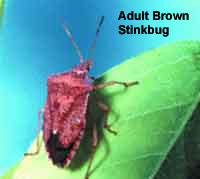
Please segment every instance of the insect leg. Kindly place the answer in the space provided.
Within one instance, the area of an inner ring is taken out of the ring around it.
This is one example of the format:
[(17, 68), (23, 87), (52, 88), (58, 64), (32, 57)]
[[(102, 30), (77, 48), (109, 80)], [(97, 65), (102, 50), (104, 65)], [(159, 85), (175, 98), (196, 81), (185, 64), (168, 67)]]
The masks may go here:
[(96, 124), (94, 121), (93, 131), (93, 135), (92, 148), (92, 152), (89, 160), (89, 164), (86, 172), (85, 179), (88, 179), (90, 174), (90, 171), (94, 157), (94, 156), (96, 152), (96, 148), (98, 140), (97, 131)]
[(39, 134), (40, 130), (40, 116), (43, 111), (44, 113), (44, 109), (43, 108), (39, 110), (41, 111), (38, 112), (38, 127), (37, 136), (36, 147), (36, 151), (34, 152), (29, 153), (25, 153), (24, 156), (33, 155), (37, 155), (39, 152), (41, 146), (40, 145), (40, 141), (39, 136), (40, 138)]
[(129, 87), (133, 85), (139, 84), (139, 82), (138, 81), (128, 82), (123, 82), (113, 81), (109, 81), (111, 82), (107, 82), (105, 83), (99, 84), (93, 87), (94, 91), (95, 90), (101, 89), (106, 87), (115, 85), (116, 84), (123, 85), (125, 87)]
[(97, 103), (98, 107), (102, 110), (105, 116), (104, 127), (105, 128), (110, 132), (114, 134), (115, 135), (117, 135), (117, 132), (111, 129), (110, 124), (109, 126), (108, 122), (107, 118), (108, 120), (108, 115), (110, 111), (109, 107), (105, 104), (99, 101)]

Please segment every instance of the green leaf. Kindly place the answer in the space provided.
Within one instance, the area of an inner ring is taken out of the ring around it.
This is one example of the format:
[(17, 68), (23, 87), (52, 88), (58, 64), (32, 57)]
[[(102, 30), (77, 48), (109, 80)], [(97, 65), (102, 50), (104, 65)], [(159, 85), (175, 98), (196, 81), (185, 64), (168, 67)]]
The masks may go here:
[[(94, 82), (99, 83), (115, 80), (116, 81), (139, 81), (139, 84), (125, 89), (123, 86), (116, 85), (100, 90), (95, 94), (91, 95), (89, 110), (88, 125), (85, 136), (78, 151), (69, 168), (62, 169), (53, 166), (49, 160), (43, 146), (38, 156), (26, 157), (17, 168), (14, 179), (21, 179), (29, 176), (33, 179), (44, 178), (53, 179), (57, 178), (62, 179), (83, 179), (88, 165), (89, 155), (91, 153), (92, 133), (91, 129), (94, 121), (98, 122), (98, 133), (99, 139), (96, 153), (92, 167), (91, 179), (103, 179), (101, 178), (118, 179), (128, 178), (137, 179), (150, 179), (156, 177), (160, 179), (165, 177), (169, 179), (180, 178), (184, 179), (188, 173), (184, 173), (183, 169), (188, 166), (184, 163), (189, 158), (190, 148), (186, 150), (187, 156), (185, 154), (186, 139), (193, 137), (185, 135), (185, 128), (200, 100), (200, 42), (196, 41), (188, 41), (174, 44), (150, 51), (117, 66), (108, 71)], [(118, 132), (117, 137), (101, 127), (103, 117), (101, 112), (95, 106), (95, 95), (111, 108), (108, 120), (114, 130)], [(181, 159), (175, 156), (183, 156)], [(182, 170), (182, 173), (175, 173)]]

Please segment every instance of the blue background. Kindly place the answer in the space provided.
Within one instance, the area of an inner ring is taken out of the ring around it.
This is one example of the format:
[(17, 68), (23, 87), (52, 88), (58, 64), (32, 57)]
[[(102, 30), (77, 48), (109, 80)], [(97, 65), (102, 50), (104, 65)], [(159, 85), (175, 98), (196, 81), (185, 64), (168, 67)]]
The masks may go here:
[[(111, 67), (116, 65), (129, 58), (135, 56), (144, 51), (159, 47), (163, 44), (166, 44), (182, 40), (195, 40), (200, 39), (199, 26), (200, 28), (200, 21), (199, 0), (172, 0), (161, 1), (159, 0), (142, 0), (138, 1), (124, 0), (118, 1), (114, 0), (110, 1), (105, 0), (97, 1), (92, 0), (76, 1), (62, 0), (56, 1), (44, 0), (40, 1), (22, 0), (18, 1), (6, 0), (4, 8), (3, 28), (0, 31), (0, 142), (0, 176), (18, 161), (22, 159), (24, 154), (36, 136), (37, 126), (37, 112), (44, 104), (47, 93), (47, 86), (46, 84), (48, 75), (69, 70), (76, 64), (79, 63), (79, 59), (65, 34), (61, 24), (61, 17), (64, 17), (65, 21), (70, 27), (70, 29), (84, 56), (86, 56), (94, 36), (95, 32), (97, 17), (103, 15), (106, 17), (97, 44), (97, 48), (93, 68), (91, 71), (91, 76), (99, 76)], [(161, 35), (119, 35), (117, 27), (122, 24), (133, 24), (134, 26), (147, 25), (164, 27), (169, 25), (169, 37), (164, 37)], [(152, 21), (152, 12), (157, 10), (163, 12), (188, 12), (190, 15), (190, 21)], [(150, 17), (150, 21), (118, 21), (118, 17), (121, 10), (124, 10), (126, 14), (132, 10), (136, 12), (149, 11)]]

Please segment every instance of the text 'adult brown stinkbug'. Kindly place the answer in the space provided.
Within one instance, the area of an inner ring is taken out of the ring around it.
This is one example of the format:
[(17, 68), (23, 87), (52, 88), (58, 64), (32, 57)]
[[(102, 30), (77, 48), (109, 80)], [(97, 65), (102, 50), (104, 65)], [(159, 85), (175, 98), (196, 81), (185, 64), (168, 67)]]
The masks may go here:
[[(113, 85), (118, 84), (127, 87), (138, 84), (138, 81), (130, 82), (124, 82), (112, 81), (101, 84), (93, 85), (90, 81), (92, 78), (88, 76), (88, 72), (90, 69), (92, 64), (92, 60), (84, 61), (83, 57), (69, 30), (67, 26), (64, 25), (64, 29), (71, 42), (80, 58), (80, 65), (74, 67), (71, 71), (58, 74), (48, 77), (48, 94), (46, 102), (45, 107), (39, 111), (38, 116), (38, 134), (40, 130), (40, 117), (41, 111), (43, 114), (43, 137), (45, 145), (46, 150), (48, 153), (49, 159), (56, 165), (61, 167), (68, 166), (76, 151), (79, 147), (80, 142), (84, 134), (86, 126), (86, 112), (88, 101), (88, 97), (90, 93), (96, 90), (104, 88)], [(96, 127), (96, 123), (94, 123), (93, 130), (93, 140), (92, 144), (93, 149), (90, 157), (89, 162), (88, 168), (86, 172), (85, 179), (89, 179), (91, 165), (93, 160), (96, 149), (98, 138)], [(104, 16), (102, 16), (97, 26), (96, 35), (93, 43), (91, 48), (91, 52), (95, 49), (96, 45), (96, 40), (98, 36), (101, 26), (104, 20)], [(103, 103), (99, 101), (96, 101), (98, 106), (99, 106), (107, 117), (109, 110), (108, 106)], [(37, 150), (33, 153), (25, 153), (25, 155), (35, 155), (39, 153), (40, 146), (39, 141), (39, 134), (37, 140)], [(106, 119), (104, 126), (110, 133), (116, 134), (116, 132), (111, 129), (107, 123)]]

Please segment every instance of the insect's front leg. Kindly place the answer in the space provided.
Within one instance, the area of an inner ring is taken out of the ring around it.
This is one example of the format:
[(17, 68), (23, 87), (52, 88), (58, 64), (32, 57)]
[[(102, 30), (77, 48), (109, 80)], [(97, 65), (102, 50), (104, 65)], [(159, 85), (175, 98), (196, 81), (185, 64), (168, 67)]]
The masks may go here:
[(94, 121), (93, 128), (93, 132), (92, 147), (92, 152), (89, 160), (89, 164), (86, 172), (85, 179), (89, 179), (90, 171), (94, 157), (94, 156), (96, 152), (96, 150), (98, 139), (97, 131), (96, 124)]
[(40, 135), (39, 137), (40, 127), (40, 117), (42, 112), (43, 114), (44, 110), (43, 108), (39, 110), (41, 111), (38, 112), (38, 123), (37, 136), (36, 147), (36, 151), (34, 152), (29, 153), (25, 153), (24, 156), (31, 156), (39, 154), (40, 146), (41, 148), (40, 143), (40, 137), (39, 139)]
[(123, 85), (125, 87), (130, 87), (130, 86), (139, 84), (139, 82), (138, 81), (128, 82), (123, 82), (115, 81), (112, 81), (108, 82), (96, 85), (93, 87), (93, 90), (96, 90), (101, 89), (106, 87), (115, 85), (116, 84)]

